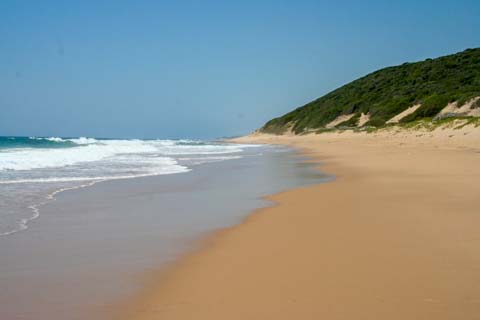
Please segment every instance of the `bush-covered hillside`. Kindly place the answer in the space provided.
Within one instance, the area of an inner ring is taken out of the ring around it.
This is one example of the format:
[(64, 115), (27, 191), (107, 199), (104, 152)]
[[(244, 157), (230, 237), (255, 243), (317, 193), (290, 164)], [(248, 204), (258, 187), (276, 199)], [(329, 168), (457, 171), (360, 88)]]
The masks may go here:
[(414, 104), (422, 104), (415, 112), (405, 118), (401, 122), (413, 121), (421, 118), (434, 116), (451, 101), (457, 101), (461, 104), (473, 97), (480, 96), (480, 48), (466, 50), (460, 53), (413, 63), (405, 63), (399, 66), (389, 67), (376, 71), (341, 87), (316, 100), (280, 117), (271, 120), (262, 127), (261, 132), (281, 133), (291, 126), (295, 133), (300, 133), (307, 129), (321, 128), (339, 116), (355, 113), (355, 116), (350, 119), (348, 125), (354, 124), (359, 118), (361, 113), (370, 114), (370, 120), (364, 125), (378, 127), (384, 125), (386, 121)]

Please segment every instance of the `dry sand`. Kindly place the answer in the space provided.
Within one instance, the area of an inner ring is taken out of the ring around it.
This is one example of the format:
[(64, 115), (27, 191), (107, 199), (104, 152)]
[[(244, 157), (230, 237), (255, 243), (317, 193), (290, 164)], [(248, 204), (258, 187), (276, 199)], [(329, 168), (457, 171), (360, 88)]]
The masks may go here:
[(398, 123), (400, 120), (413, 113), (419, 108), (421, 107), (421, 104), (417, 104), (417, 105), (412, 106), (403, 111), (396, 115), (392, 118), (386, 122), (387, 124), (394, 123)]
[(341, 115), (336, 118), (332, 121), (328, 123), (325, 127), (328, 128), (333, 128), (343, 122), (346, 121), (350, 120), (355, 114), (356, 113), (350, 113), (352, 114), (342, 115)]
[(323, 161), (321, 170), (336, 174), (337, 178), (334, 182), (284, 192), (270, 197), (278, 205), (257, 211), (241, 225), (217, 233), (210, 238), (205, 248), (185, 257), (171, 269), (152, 276), (144, 292), (121, 310), (127, 319), (368, 319), (480, 319), (480, 129), (464, 128), (460, 130), (438, 130), (434, 132), (421, 132), (335, 133), (301, 136), (276, 136), (256, 135), (236, 140), (240, 142), (282, 143), (301, 148), (309, 155)]

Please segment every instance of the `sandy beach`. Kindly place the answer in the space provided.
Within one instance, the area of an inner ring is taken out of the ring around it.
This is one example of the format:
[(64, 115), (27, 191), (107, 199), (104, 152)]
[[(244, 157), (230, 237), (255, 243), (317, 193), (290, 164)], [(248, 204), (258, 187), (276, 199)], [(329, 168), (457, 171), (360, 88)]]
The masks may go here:
[(436, 1), (136, 1), (0, 1), (1, 62), (0, 123), (0, 320), (480, 320), (480, 31), (480, 0)]
[[(235, 158), (217, 162), (218, 156), (213, 153), (211, 162), (200, 162), (208, 158), (204, 155), (197, 156), (196, 164), (191, 161), (187, 164), (190, 172), (104, 181), (86, 187), (68, 190), (55, 194), (55, 198), (39, 207), (39, 217), (30, 222), (26, 230), (0, 237), (0, 319), (98, 320), (108, 318), (119, 301), (127, 300), (142, 288), (144, 275), (174, 261), (197, 246), (197, 241), (213, 231), (238, 224), (252, 211), (270, 205), (262, 196), (302, 186), (315, 184), (333, 179), (315, 169), (316, 163), (303, 164), (304, 157), (297, 154), (290, 148), (281, 146), (203, 145), (203, 148), (226, 150), (235, 149)], [(0, 201), (0, 218), (4, 217), (8, 207), (3, 201), (10, 194), (10, 199), (29, 200), (13, 192), (17, 190), (38, 194), (39, 201), (46, 201), (42, 196), (43, 187), (52, 190), (61, 186), (36, 184), (33, 188), (13, 184), (10, 188), (2, 185), (2, 197)], [(188, 146), (183, 144), (176, 150), (197, 152), (198, 145)]]
[(149, 277), (144, 291), (137, 298), (118, 309), (126, 319), (431, 319), (478, 319), (480, 312), (480, 236), (478, 231), (480, 183), (480, 129), (468, 127), (459, 130), (441, 129), (433, 131), (384, 131), (372, 133), (334, 133), (298, 136), (275, 136), (256, 134), (235, 140), (239, 142), (285, 144), (296, 147), (322, 163), (321, 170), (336, 175), (336, 181), (287, 191), (268, 197), (277, 205), (256, 211), (240, 225), (217, 232), (205, 241), (204, 248), (186, 256), (169, 269), (160, 271)]

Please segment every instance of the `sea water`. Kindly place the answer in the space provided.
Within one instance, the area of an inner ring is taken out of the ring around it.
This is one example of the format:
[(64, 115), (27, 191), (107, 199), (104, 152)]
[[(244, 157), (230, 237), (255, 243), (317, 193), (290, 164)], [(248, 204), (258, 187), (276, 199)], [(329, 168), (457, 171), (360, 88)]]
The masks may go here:
[(40, 213), (39, 208), (53, 199), (56, 194), (61, 191), (89, 186), (97, 182), (118, 179), (123, 179), (188, 172), (195, 166), (203, 163), (229, 160), (238, 158), (243, 150), (252, 146), (245, 145), (241, 146), (221, 143), (190, 140), (130, 140), (81, 138), (39, 137), (0, 137), (0, 236), (5, 236), (27, 229), (30, 221), (39, 217)]

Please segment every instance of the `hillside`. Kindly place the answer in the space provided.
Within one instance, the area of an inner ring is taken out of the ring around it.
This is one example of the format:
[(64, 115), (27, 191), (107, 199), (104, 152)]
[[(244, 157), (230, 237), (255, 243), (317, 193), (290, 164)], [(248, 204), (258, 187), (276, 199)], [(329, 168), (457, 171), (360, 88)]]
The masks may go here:
[(413, 63), (405, 63), (399, 66), (389, 67), (376, 71), (343, 86), (319, 98), (280, 117), (268, 121), (259, 131), (270, 133), (282, 133), (290, 129), (297, 133), (324, 128), (345, 127), (381, 127), (389, 123), (401, 122), (406, 123), (424, 118), (445, 117), (452, 115), (470, 116), (480, 114), (480, 48), (464, 50), (455, 54)]

